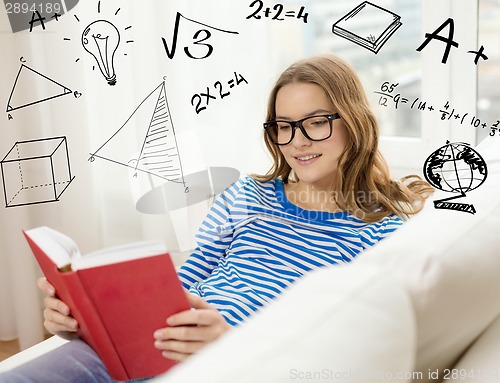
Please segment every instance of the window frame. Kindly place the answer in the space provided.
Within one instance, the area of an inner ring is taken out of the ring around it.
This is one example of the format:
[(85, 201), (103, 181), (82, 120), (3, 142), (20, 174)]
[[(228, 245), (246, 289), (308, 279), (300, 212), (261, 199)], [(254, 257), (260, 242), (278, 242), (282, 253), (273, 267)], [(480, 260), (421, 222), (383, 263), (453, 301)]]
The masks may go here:
[[(420, 53), (422, 57), (422, 80), (421, 99), (438, 110), (443, 108), (445, 103), (449, 100), (450, 108), (461, 115), (468, 113), (467, 120), (476, 113), (477, 91), (477, 67), (474, 63), (473, 58), (467, 51), (477, 49), (478, 29), (478, 0), (442, 0), (438, 1), (422, 0), (422, 33), (421, 40), (416, 42), (415, 50), (425, 39), (425, 33), (432, 33), (449, 18), (454, 19), (454, 41), (459, 43), (458, 49), (452, 47), (446, 64), (440, 63), (443, 55), (445, 44), (436, 40), (431, 41)], [(394, 174), (400, 176), (409, 173), (420, 173), (424, 162), (428, 155), (441, 146), (445, 145), (447, 140), (451, 142), (466, 142), (472, 146), (476, 146), (476, 129), (465, 123), (463, 125), (450, 120), (437, 118), (436, 113), (417, 112), (421, 114), (421, 137), (381, 136), (379, 146)], [(446, 27), (439, 35), (444, 35), (449, 31)]]

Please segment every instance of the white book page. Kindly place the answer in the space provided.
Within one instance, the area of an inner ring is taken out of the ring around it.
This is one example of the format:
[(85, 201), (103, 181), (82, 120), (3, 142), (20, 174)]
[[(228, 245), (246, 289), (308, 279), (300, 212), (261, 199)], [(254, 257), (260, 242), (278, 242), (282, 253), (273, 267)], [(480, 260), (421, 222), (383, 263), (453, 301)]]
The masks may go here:
[(128, 261), (135, 259), (139, 259), (161, 254), (167, 252), (166, 247), (162, 241), (158, 240), (148, 241), (138, 242), (107, 248), (90, 253), (76, 260), (72, 264), (72, 270), (78, 270), (116, 263)]
[(25, 231), (26, 233), (45, 253), (56, 265), (59, 268), (69, 265), (73, 262), (81, 257), (80, 253), (76, 244), (71, 238), (57, 231), (45, 226)]

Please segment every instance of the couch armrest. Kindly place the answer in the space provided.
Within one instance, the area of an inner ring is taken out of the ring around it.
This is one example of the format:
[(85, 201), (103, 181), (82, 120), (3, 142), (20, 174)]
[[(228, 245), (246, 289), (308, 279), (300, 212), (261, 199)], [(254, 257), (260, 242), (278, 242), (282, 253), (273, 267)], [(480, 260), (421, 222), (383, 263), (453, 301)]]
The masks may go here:
[(4, 360), (0, 362), (0, 372), (6, 371), (16, 367), (43, 354), (64, 344), (69, 341), (57, 336), (52, 336), (52, 337), (29, 348), (16, 354), (11, 357)]
[(480, 383), (500, 382), (500, 314), (495, 320), (478, 338), (464, 354), (451, 370), (448, 379), (441, 381), (447, 383), (482, 382)]

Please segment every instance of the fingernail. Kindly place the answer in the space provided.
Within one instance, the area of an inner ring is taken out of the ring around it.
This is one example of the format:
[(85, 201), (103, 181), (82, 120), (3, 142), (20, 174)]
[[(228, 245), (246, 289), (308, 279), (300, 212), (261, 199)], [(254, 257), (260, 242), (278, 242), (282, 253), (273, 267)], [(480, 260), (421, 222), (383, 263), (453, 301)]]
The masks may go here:
[(154, 347), (158, 349), (161, 349), (162, 347), (162, 342), (160, 341), (155, 341), (154, 343)]
[(155, 331), (153, 335), (154, 335), (154, 338), (160, 340), (161, 338), (161, 331)]
[(175, 324), (173, 323), (175, 322), (174, 317), (171, 317), (167, 318), (167, 324), (171, 325)]
[(171, 359), (173, 359), (173, 354), (171, 352), (167, 352), (165, 351), (163, 353), (162, 351), (162, 355), (166, 358)]
[(55, 291), (54, 288), (49, 288), (47, 289), (48, 295), (54, 295)]

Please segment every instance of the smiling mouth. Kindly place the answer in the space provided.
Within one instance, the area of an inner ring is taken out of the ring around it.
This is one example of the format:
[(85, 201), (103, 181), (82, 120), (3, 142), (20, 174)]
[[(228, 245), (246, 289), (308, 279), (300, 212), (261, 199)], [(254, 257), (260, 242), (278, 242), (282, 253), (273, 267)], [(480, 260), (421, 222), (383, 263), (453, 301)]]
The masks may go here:
[(316, 154), (314, 155), (310, 155), (301, 157), (297, 156), (295, 158), (300, 161), (307, 161), (321, 156), (321, 154)]

